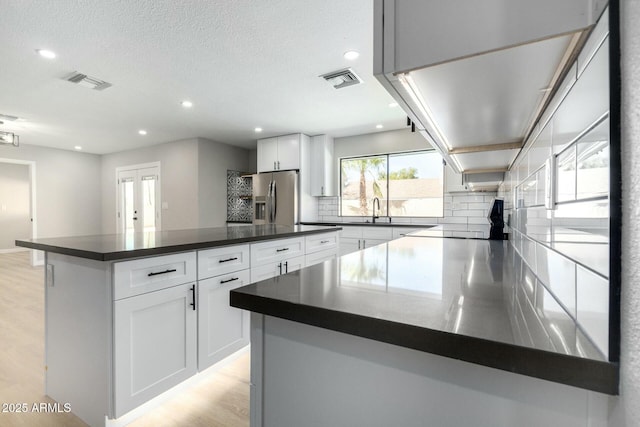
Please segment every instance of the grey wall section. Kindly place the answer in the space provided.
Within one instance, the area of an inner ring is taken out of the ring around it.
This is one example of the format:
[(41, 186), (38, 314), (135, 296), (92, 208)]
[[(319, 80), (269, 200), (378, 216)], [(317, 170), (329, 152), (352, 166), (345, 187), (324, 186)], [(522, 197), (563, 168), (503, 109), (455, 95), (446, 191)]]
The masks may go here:
[(226, 219), (226, 169), (244, 169), (249, 167), (249, 150), (201, 138), (194, 138), (122, 152), (102, 155), (102, 212), (103, 218), (102, 233), (116, 233), (116, 168), (120, 167), (153, 162), (160, 162), (161, 176), (161, 202), (167, 204), (167, 209), (162, 209), (162, 230), (170, 230), (217, 226), (224, 226)]
[(116, 168), (126, 166), (155, 162), (160, 162), (161, 177), (160, 181), (161, 189), (161, 201), (168, 204), (168, 209), (162, 209), (162, 230), (198, 228), (198, 139), (189, 139), (122, 152), (104, 155), (102, 157), (102, 211), (103, 219), (102, 232), (107, 234), (116, 233), (116, 201), (117, 197), (116, 174)]
[(0, 146), (0, 158), (34, 161), (36, 165), (36, 199), (35, 214), (37, 218), (37, 238), (98, 234), (101, 230), (101, 219), (100, 156), (91, 154), (21, 144), (19, 148)]
[(638, 167), (640, 161), (640, 76), (640, 2), (636, 0), (622, 0), (620, 18), (621, 22), (622, 110), (622, 222), (623, 226), (622, 241), (621, 348), (621, 375), (620, 398), (611, 401), (613, 417), (612, 426), (620, 427), (637, 425), (640, 419), (640, 357), (640, 327), (640, 287), (637, 282), (640, 275), (640, 222), (637, 215), (640, 210), (640, 171)]
[(250, 162), (250, 151), (245, 149), (205, 139), (198, 139), (198, 212), (199, 218), (198, 227), (211, 227), (224, 226), (226, 222), (227, 195), (226, 190), (227, 170), (233, 170), (248, 171)]
[(15, 239), (30, 238), (32, 228), (30, 218), (30, 188), (29, 165), (4, 163), (0, 160), (0, 250), (5, 249), (11, 249), (15, 248)]

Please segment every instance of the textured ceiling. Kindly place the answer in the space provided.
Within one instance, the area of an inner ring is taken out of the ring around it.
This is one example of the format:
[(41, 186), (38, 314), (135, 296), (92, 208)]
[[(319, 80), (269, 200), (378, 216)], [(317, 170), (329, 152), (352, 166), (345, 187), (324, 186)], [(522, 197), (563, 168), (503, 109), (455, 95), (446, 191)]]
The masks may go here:
[[(245, 147), (255, 147), (256, 138), (296, 132), (311, 134), (327, 133), (335, 137), (375, 132), (375, 124), (383, 124), (386, 131), (404, 126), (404, 113), (398, 108), (389, 108), (388, 104), (393, 101), (372, 75), (373, 43), (372, 2), (368, 0), (277, 0), (261, 1), (145, 0), (57, 1), (0, 0), (0, 113), (22, 117), (19, 122), (5, 122), (0, 129), (18, 132), (22, 143), (68, 149), (80, 144), (86, 152), (102, 154), (188, 138), (201, 137)], [(363, 80), (363, 84), (336, 90), (318, 75), (351, 66)], [(95, 91), (67, 82), (62, 79), (74, 70), (110, 82), (113, 86), (103, 91)], [(54, 50), (58, 57), (48, 61), (34, 53), (39, 48)], [(354, 48), (362, 54), (354, 62), (343, 59), (343, 53)], [(179, 105), (183, 99), (191, 100), (195, 107), (187, 110)], [(265, 131), (258, 136), (252, 129), (261, 126)], [(140, 128), (148, 130), (147, 136), (137, 135)]]

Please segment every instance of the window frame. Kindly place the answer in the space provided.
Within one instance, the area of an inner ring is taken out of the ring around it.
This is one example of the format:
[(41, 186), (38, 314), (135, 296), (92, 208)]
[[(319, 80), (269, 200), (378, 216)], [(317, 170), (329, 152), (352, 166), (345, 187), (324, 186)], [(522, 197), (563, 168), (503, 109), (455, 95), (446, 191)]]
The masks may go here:
[[(385, 201), (386, 203), (385, 209), (386, 215), (380, 217), (390, 218), (394, 217), (399, 218), (444, 218), (445, 185), (444, 181), (445, 169), (445, 163), (442, 159), (442, 209), (439, 215), (435, 216), (431, 215), (389, 215), (389, 205), (390, 201), (389, 192), (389, 158), (393, 156), (401, 155), (427, 153), (440, 154), (437, 150), (432, 148), (432, 149), (411, 150), (405, 151), (380, 153), (374, 154), (358, 155), (341, 157), (338, 159), (339, 173), (338, 187), (339, 191), (338, 217), (353, 218), (366, 218), (369, 216), (361, 215), (342, 215), (343, 201), (343, 194), (342, 190), (343, 176), (342, 160), (348, 160), (365, 159), (379, 157), (386, 157), (386, 175), (385, 184), (387, 197)], [(382, 200), (380, 209), (382, 212)]]

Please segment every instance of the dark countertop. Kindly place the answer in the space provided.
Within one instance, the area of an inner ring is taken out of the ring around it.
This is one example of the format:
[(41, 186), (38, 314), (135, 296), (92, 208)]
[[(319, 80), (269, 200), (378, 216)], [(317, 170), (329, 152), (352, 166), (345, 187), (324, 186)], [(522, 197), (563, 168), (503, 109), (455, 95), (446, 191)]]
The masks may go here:
[(120, 260), (144, 256), (160, 255), (169, 253), (266, 240), (286, 238), (337, 230), (341, 228), (298, 225), (293, 226), (271, 225), (248, 225), (211, 228), (194, 229), (136, 233), (65, 237), (22, 240), (16, 240), (16, 245), (23, 247), (101, 261)]
[(504, 370), (609, 394), (618, 394), (618, 365), (607, 360), (580, 330), (574, 321), (538, 281), (508, 242), (498, 241), (440, 238), (428, 236), (433, 238), (406, 237), (350, 254), (285, 275), (246, 286), (231, 291), (231, 305), (256, 312)]
[(377, 223), (367, 222), (302, 222), (301, 224), (305, 225), (326, 226), (364, 226), (387, 227), (395, 227), (418, 228), (431, 228), (438, 227), (438, 225), (432, 224), (423, 224), (401, 223), (391, 223), (387, 222), (383, 219), (379, 219)]

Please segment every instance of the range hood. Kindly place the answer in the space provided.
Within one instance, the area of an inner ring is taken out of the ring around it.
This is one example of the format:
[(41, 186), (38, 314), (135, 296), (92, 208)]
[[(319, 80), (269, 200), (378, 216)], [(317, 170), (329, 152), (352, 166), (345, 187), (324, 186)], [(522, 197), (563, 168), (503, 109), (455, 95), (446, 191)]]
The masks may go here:
[(498, 0), (376, 0), (374, 12), (374, 75), (401, 106), (428, 142), (440, 151), (446, 162), (468, 182), (477, 182), (482, 189), (499, 185), (501, 174), (509, 169), (553, 95), (561, 85), (593, 25), (606, 5), (606, 1), (567, 0), (560, 2), (553, 0), (510, 0), (506, 2)]

